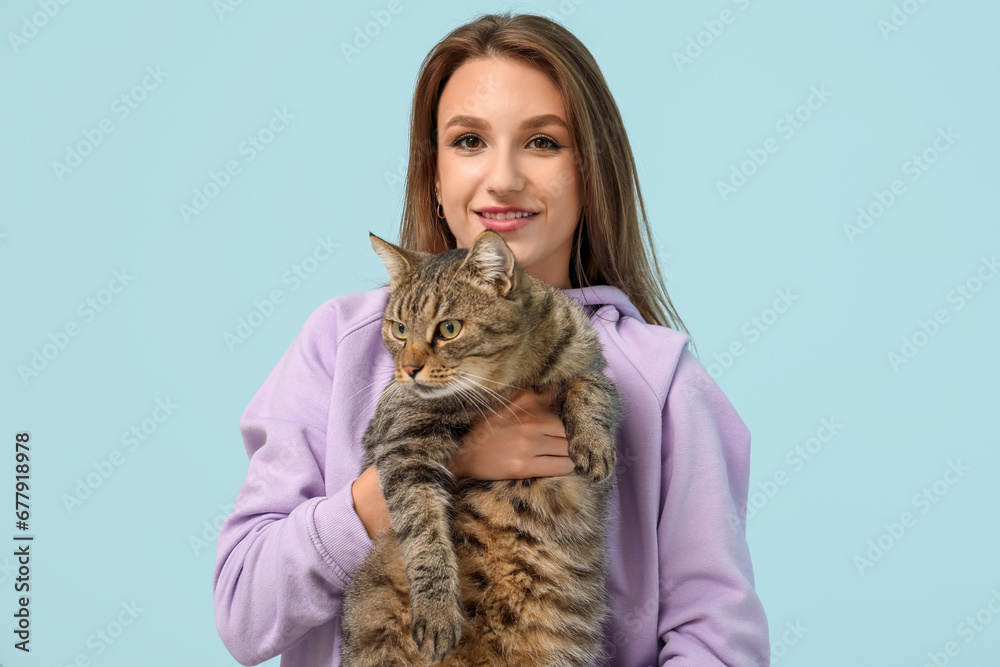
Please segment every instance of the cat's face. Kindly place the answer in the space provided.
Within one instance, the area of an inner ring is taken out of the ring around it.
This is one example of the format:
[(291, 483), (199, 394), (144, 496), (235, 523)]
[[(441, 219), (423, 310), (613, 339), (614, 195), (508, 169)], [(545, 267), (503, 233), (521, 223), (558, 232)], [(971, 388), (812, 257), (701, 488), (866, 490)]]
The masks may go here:
[(486, 231), (469, 251), (458, 249), (435, 255), (424, 253), (407, 253), (373, 235), (372, 242), (389, 269), (391, 278), (390, 295), (382, 325), (383, 340), (394, 359), (396, 382), (424, 399), (496, 391), (505, 383), (524, 332), (517, 300), (509, 297), (516, 281), (513, 256), (499, 235)]

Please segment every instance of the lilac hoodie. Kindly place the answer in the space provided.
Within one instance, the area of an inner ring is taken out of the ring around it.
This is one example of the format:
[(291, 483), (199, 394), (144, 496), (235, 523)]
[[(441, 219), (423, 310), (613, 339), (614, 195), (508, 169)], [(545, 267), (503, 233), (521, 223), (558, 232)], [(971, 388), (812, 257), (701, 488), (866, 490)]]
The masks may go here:
[[(766, 667), (769, 663), (768, 623), (755, 586), (745, 527), (750, 461), (750, 432), (720, 388), (687, 346), (687, 334), (645, 322), (625, 294), (612, 285), (562, 290), (587, 308), (608, 359), (607, 375), (621, 388), (625, 407), (618, 443), (617, 481), (609, 505), (607, 590), (613, 611), (605, 628), (605, 648), (614, 667), (693, 666)], [(344, 591), (372, 543), (353, 507), (351, 484), (360, 474), (363, 434), (383, 386), (390, 380), (394, 363), (381, 338), (381, 321), (389, 293), (386, 287), (334, 297), (315, 310), (244, 411), (239, 425), (250, 462), (233, 511), (220, 528), (213, 588), (217, 629), (225, 646), (242, 665), (255, 665), (281, 654), (281, 667), (326, 667), (340, 664), (340, 614)]]

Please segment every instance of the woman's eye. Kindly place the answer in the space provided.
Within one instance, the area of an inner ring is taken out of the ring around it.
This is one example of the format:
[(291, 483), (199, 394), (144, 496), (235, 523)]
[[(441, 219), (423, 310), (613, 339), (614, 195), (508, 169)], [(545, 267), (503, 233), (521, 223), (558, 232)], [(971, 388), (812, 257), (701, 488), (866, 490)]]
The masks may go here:
[(541, 142), (546, 142), (550, 145), (546, 146), (541, 146), (541, 148), (546, 149), (556, 149), (560, 148), (559, 144), (550, 138), (545, 136), (539, 136), (532, 139), (532, 142), (543, 141)]
[(462, 322), (457, 320), (448, 320), (440, 323), (438, 329), (439, 332), (444, 339), (451, 339), (458, 335), (462, 328)]
[[(544, 150), (557, 150), (562, 147), (554, 140), (544, 135), (540, 135), (533, 138), (529, 141), (529, 145)], [(463, 150), (471, 151), (481, 147), (481, 145), (476, 145), (470, 146), (465, 142), (470, 140), (476, 142), (481, 142), (480, 138), (473, 134), (466, 134), (457, 138), (450, 146)], [(544, 145), (539, 146), (536, 142), (542, 142)]]
[(393, 322), (391, 329), (393, 334), (396, 338), (401, 340), (405, 340), (407, 336), (406, 328), (404, 324), (399, 322)]
[(462, 149), (473, 149), (478, 146), (469, 146), (463, 143), (468, 140), (480, 141), (479, 137), (473, 134), (468, 134), (461, 136), (454, 141), (450, 146)]

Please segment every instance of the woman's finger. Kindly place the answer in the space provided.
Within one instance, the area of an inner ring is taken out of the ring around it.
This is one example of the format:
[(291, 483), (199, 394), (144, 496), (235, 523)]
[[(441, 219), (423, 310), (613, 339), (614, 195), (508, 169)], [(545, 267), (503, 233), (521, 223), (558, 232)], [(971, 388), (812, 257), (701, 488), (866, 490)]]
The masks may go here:
[(537, 456), (561, 456), (568, 457), (568, 442), (565, 435), (546, 435), (541, 442), (541, 448)]
[(575, 466), (572, 461), (568, 456), (540, 456), (533, 459), (531, 463), (531, 468), (534, 476), (545, 477), (559, 476), (568, 474), (574, 470)]

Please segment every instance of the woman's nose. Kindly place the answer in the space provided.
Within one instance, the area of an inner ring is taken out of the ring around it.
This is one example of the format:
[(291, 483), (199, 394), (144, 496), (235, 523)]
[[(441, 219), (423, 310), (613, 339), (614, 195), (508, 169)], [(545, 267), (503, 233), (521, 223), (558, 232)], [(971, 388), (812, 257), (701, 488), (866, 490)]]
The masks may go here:
[(485, 184), (488, 190), (502, 194), (511, 191), (520, 191), (524, 186), (524, 177), (519, 159), (510, 151), (495, 151), (493, 160), (489, 167), (489, 173)]

